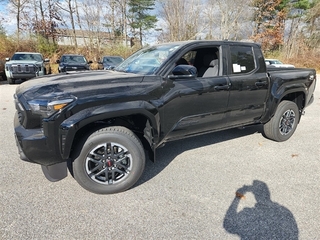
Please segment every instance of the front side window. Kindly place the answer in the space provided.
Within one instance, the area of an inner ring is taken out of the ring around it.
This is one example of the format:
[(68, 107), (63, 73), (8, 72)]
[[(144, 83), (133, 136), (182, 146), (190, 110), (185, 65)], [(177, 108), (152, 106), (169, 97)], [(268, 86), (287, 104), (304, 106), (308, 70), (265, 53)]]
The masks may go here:
[(232, 74), (237, 74), (248, 73), (252, 71), (256, 68), (255, 60), (254, 59), (254, 55), (252, 47), (248, 46), (231, 46), (230, 48), (231, 54)]
[(219, 55), (219, 46), (208, 46), (204, 47), (197, 47), (191, 50), (190, 50), (186, 53), (174, 64), (179, 65), (181, 64), (186, 65), (186, 64), (194, 66), (197, 70), (197, 76), (200, 77), (214, 77), (219, 75), (219, 65), (219, 59), (218, 61)]

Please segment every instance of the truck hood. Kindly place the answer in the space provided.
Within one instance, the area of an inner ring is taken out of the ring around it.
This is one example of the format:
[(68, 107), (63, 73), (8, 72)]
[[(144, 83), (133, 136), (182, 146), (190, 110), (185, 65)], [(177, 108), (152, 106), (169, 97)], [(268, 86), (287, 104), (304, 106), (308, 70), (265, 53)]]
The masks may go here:
[(84, 66), (89, 64), (87, 63), (77, 63), (75, 62), (71, 63), (67, 62), (64, 62), (60, 63), (60, 66)]
[(12, 60), (5, 63), (8, 64), (31, 64), (40, 65), (43, 63), (40, 61), (24, 60)]
[(87, 72), (74, 72), (49, 76), (39, 77), (25, 82), (19, 85), (16, 90), (16, 94), (19, 98), (23, 94), (27, 101), (35, 99), (49, 99), (52, 101), (56, 99), (60, 99), (72, 97), (84, 102), (99, 98), (102, 99), (108, 98), (114, 100), (118, 98), (122, 99), (126, 99), (130, 96), (136, 96), (143, 95), (148, 91), (147, 88), (155, 88), (155, 76), (153, 76), (153, 81), (147, 81), (147, 83), (142, 83), (145, 76), (136, 74), (112, 71), (89, 71)]

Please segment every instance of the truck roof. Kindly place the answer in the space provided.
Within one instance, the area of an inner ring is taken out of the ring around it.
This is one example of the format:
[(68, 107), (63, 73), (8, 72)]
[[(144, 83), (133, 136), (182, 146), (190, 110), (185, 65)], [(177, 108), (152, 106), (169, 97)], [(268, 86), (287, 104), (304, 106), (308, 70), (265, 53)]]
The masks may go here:
[(259, 47), (262, 46), (258, 43), (247, 41), (238, 41), (220, 40), (188, 40), (186, 41), (179, 41), (163, 43), (155, 44), (156, 45), (163, 45), (178, 44), (185, 45), (197, 43), (201, 44), (202, 43), (209, 43), (219, 45), (224, 44), (228, 44), (232, 45), (235, 44), (240, 45), (254, 45)]

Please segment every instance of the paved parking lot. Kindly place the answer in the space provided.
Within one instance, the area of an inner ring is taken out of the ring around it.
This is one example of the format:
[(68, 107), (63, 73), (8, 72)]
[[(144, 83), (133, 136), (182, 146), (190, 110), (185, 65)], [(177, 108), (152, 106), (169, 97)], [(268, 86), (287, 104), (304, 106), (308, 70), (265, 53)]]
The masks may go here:
[[(242, 129), (235, 129), (171, 143), (158, 150), (158, 159), (156, 163), (148, 162), (144, 174), (139, 182), (131, 189), (123, 193), (112, 195), (96, 195), (82, 189), (70, 175), (60, 182), (52, 183), (46, 180), (42, 173), (40, 166), (24, 162), (19, 159), (13, 135), (13, 124), (14, 108), (12, 96), (17, 85), (10, 85), (0, 81), (0, 127), (1, 131), (0, 206), (0, 239), (165, 239), (237, 239), (241, 237), (249, 239), (261, 239), (265, 237), (269, 239), (319, 239), (320, 233), (319, 215), (320, 211), (320, 86), (319, 77), (314, 102), (306, 111), (293, 137), (288, 142), (278, 143), (265, 139), (261, 133), (261, 125)], [(235, 191), (248, 184), (248, 192), (242, 200), (235, 200)], [(264, 232), (272, 227), (272, 231)]]

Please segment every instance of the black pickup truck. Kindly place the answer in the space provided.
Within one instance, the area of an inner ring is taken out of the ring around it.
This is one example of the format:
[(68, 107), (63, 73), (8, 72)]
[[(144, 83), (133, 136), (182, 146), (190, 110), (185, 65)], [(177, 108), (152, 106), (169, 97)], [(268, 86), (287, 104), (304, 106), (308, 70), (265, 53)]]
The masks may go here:
[(68, 169), (81, 186), (94, 193), (107, 194), (124, 191), (133, 186), (144, 171), (146, 156), (155, 161), (157, 148), (170, 141), (221, 130), (255, 124), (263, 124), (265, 137), (275, 141), (285, 141), (292, 136), (307, 106), (312, 103), (316, 80), (316, 71), (312, 69), (267, 69), (259, 44), (227, 41), (188, 41), (169, 43), (148, 47), (137, 52), (128, 58), (113, 71), (108, 70), (66, 73), (42, 77), (23, 83), (17, 87), (15, 96), (16, 113), (14, 123), (16, 140), (21, 159), (42, 165), (42, 169), (46, 177), (52, 181), (57, 181), (67, 176)]

